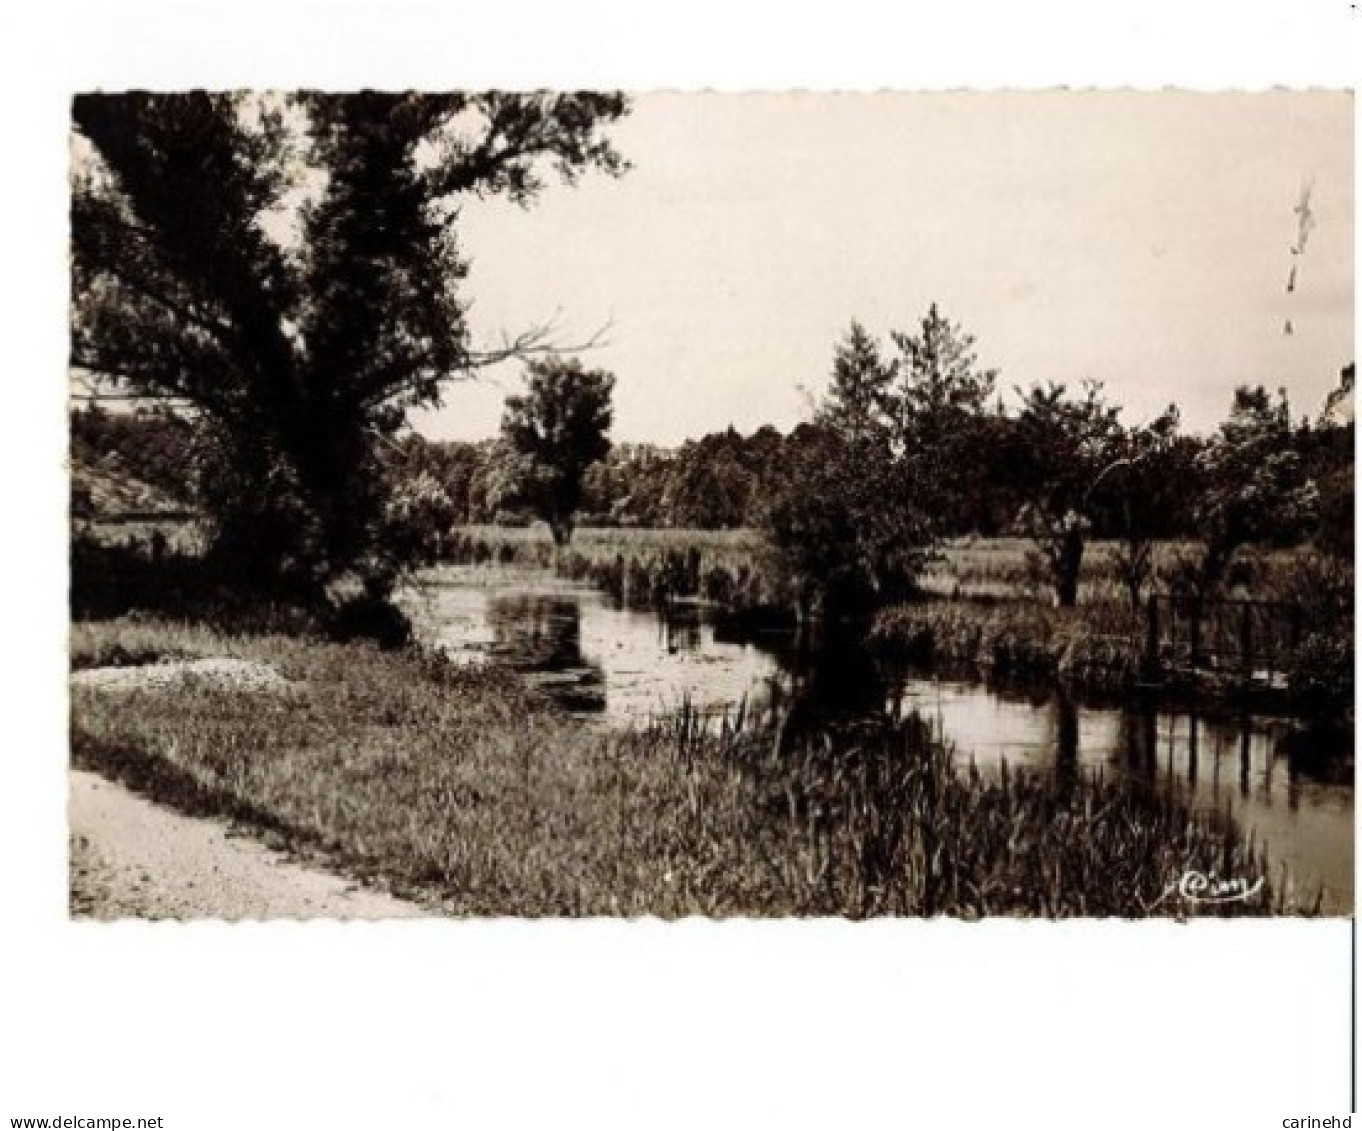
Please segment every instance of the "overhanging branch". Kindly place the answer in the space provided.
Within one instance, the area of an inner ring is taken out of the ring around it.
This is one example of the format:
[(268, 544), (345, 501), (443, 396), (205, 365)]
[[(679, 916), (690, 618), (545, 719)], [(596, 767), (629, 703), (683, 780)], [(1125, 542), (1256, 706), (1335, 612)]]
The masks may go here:
[(556, 340), (557, 328), (553, 320), (530, 328), (512, 337), (504, 335), (500, 345), (492, 348), (468, 351), (459, 369), (440, 374), (422, 370), (394, 383), (384, 383), (363, 402), (365, 408), (371, 408), (395, 398), (414, 391), (434, 380), (440, 382), (471, 378), (481, 371), (509, 361), (533, 359), (537, 357), (575, 355), (599, 348), (608, 343), (608, 332), (614, 326), (611, 318), (583, 341), (566, 344)]
[(486, 368), (508, 361), (548, 355), (569, 355), (587, 352), (608, 344), (608, 333), (613, 327), (613, 318), (595, 330), (585, 341), (566, 345), (554, 340), (557, 325), (552, 321), (531, 328), (512, 338), (504, 336), (500, 347), (468, 353), (466, 365), (470, 369)]

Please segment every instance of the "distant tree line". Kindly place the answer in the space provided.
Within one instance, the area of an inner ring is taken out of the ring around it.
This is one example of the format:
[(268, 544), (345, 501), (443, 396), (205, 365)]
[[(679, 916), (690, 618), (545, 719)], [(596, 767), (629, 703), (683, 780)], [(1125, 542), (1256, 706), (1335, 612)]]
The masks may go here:
[(70, 415), (70, 449), (73, 463), (134, 479), (156, 488), (174, 500), (188, 504), (194, 501), (193, 482), (186, 472), (186, 462), (194, 448), (194, 427), (184, 416), (158, 409), (129, 412), (111, 412), (96, 403), (76, 408)]
[(1184, 434), (1176, 405), (1140, 422), (1126, 420), (1097, 380), (1074, 387), (1050, 381), (1016, 389), (1011, 405), (998, 395), (996, 372), (979, 365), (971, 336), (932, 306), (918, 324), (879, 341), (854, 322), (835, 346), (830, 386), (809, 424), (790, 435), (780, 462), (785, 478), (771, 494), (765, 525), (793, 575), (806, 581), (808, 601), (836, 611), (872, 607), (910, 596), (922, 564), (943, 539), (963, 535), (1026, 534), (1033, 542), (1059, 606), (1075, 605), (1085, 551), (1092, 538), (1116, 539), (1118, 569), (1132, 602), (1139, 602), (1152, 575), (1154, 543), (1176, 538), (1192, 544), (1173, 582), (1204, 594), (1224, 586), (1245, 546), (1291, 546), (1312, 538), (1326, 552), (1352, 558), (1353, 364), (1341, 371), (1337, 387), (1315, 417), (1293, 415), (1286, 392), (1244, 385), (1235, 391), (1226, 420), (1209, 437)]
[[(1195, 538), (1219, 522), (1225, 545), (1242, 536), (1283, 544), (1319, 536), (1351, 553), (1352, 423), (1329, 416), (1292, 418), (1286, 397), (1250, 387), (1237, 392), (1223, 427), (1210, 437), (1179, 433), (1174, 417), (1135, 427), (1104, 423), (1100, 388), (1076, 397), (1061, 387), (1031, 389), (1019, 412), (992, 401), (969, 424), (970, 441), (951, 454), (949, 473), (935, 527), (942, 536), (1028, 534), (1035, 528), (1029, 507), (1050, 513), (1082, 503), (1094, 538)], [(768, 424), (747, 436), (730, 427), (671, 448), (649, 443), (619, 443), (585, 469), (578, 517), (581, 525), (719, 530), (763, 527), (782, 488), (789, 488), (791, 461), (804, 462), (826, 442), (831, 422), (823, 414), (785, 434)], [(523, 524), (534, 517), (507, 486), (511, 456), (502, 440), (437, 441), (409, 432), (383, 447), (380, 460), (398, 479), (433, 478), (447, 498), (455, 523)], [(72, 458), (97, 465), (113, 457), (119, 470), (184, 500), (194, 493), (186, 456), (193, 451), (193, 425), (168, 410), (119, 412), (88, 405), (71, 412)], [(1265, 474), (1284, 477), (1315, 485), (1295, 514), (1238, 515), (1233, 499)], [(1131, 462), (1116, 467), (1085, 502), (1077, 491), (1092, 486), (1091, 468), (1104, 454), (1090, 433), (1103, 433), (1112, 463), (1128, 448)], [(1286, 469), (1260, 467), (1255, 456), (1260, 448), (1288, 457)]]
[[(767, 532), (809, 605), (868, 607), (909, 596), (925, 558), (944, 539), (965, 535), (1024, 535), (1032, 540), (1059, 605), (1073, 605), (1086, 548), (1094, 538), (1117, 541), (1117, 569), (1134, 603), (1147, 591), (1156, 542), (1177, 538), (1196, 547), (1182, 564), (1178, 583), (1210, 591), (1230, 580), (1240, 551), (1247, 546), (1289, 546), (1309, 540), (1342, 559), (1353, 556), (1353, 365), (1344, 369), (1327, 403), (1313, 415), (1295, 415), (1285, 392), (1245, 386), (1236, 390), (1224, 421), (1210, 436), (1185, 433), (1174, 405), (1146, 421), (1127, 421), (1100, 384), (1033, 384), (1006, 401), (997, 388), (997, 373), (978, 364), (972, 338), (932, 307), (916, 326), (880, 341), (854, 322), (834, 348), (829, 389), (808, 420), (786, 434), (768, 425), (746, 436), (729, 427), (674, 447), (606, 441), (613, 376), (556, 357), (530, 364), (526, 395), (510, 399), (501, 437), (476, 443), (432, 441), (410, 432), (387, 438), (376, 450), (390, 552), (404, 558), (432, 557), (451, 526), (468, 523), (524, 524), (545, 517), (562, 543), (575, 525), (716, 529), (755, 528)], [(204, 491), (192, 454), (204, 438), (184, 418), (166, 410), (120, 413), (91, 407), (72, 414), (73, 455), (96, 464), (115, 456), (122, 470), (181, 499)]]

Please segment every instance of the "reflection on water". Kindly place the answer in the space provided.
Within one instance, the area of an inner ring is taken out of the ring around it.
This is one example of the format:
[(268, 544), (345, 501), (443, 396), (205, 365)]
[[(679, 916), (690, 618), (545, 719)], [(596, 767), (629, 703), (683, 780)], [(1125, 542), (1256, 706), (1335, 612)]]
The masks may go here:
[(524, 672), (531, 683), (554, 696), (569, 710), (584, 712), (603, 711), (605, 704), (605, 675), (601, 668), (582, 652), (582, 605), (574, 596), (553, 593), (505, 592), (494, 595), (488, 602), (485, 613), (492, 632), (491, 654)]
[(1352, 908), (1353, 844), (1352, 733), (1310, 731), (1290, 720), (1253, 717), (1214, 720), (1145, 706), (1091, 707), (1049, 688), (995, 687), (910, 672), (887, 672), (861, 650), (826, 641), (816, 650), (779, 634), (740, 641), (719, 633), (698, 608), (678, 608), (670, 617), (613, 607), (597, 592), (556, 581), (504, 585), (438, 584), (423, 589), (413, 608), (420, 632), (463, 663), (498, 656), (542, 679), (572, 708), (600, 710), (609, 723), (628, 724), (688, 702), (703, 712), (726, 712), (742, 701), (780, 706), (797, 726), (885, 711), (922, 714), (964, 756), (989, 769), (1006, 763), (1047, 768), (1072, 781), (1082, 769), (1134, 775), (1156, 787), (1183, 790), (1203, 805), (1229, 809), (1310, 896), (1323, 884), (1328, 912), (1349, 913)]
[(497, 594), (489, 603), (486, 615), (492, 631), (493, 650), (525, 667), (552, 670), (584, 666), (581, 644), (581, 606), (579, 601), (562, 595), (525, 593)]
[(1210, 719), (1184, 712), (1083, 707), (1056, 693), (1039, 703), (973, 684), (920, 679), (909, 682), (915, 706), (962, 752), (967, 752), (982, 766), (997, 766), (1003, 762), (1045, 767), (1085, 766), (1106, 772), (1131, 774), (1159, 787), (1183, 790), (1204, 806), (1230, 810), (1276, 860), (1288, 863), (1294, 881), (1312, 894), (1321, 883), (1326, 889), (1326, 910), (1344, 914), (1352, 909), (1353, 861), (1352, 734), (1311, 732), (1289, 720), (1257, 717)]

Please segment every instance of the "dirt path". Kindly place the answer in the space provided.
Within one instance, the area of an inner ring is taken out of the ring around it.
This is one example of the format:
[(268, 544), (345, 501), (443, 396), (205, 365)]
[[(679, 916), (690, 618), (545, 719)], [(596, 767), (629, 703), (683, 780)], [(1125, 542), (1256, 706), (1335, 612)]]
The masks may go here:
[(417, 917), (425, 913), (417, 906), (381, 893), (366, 890), (345, 879), (302, 866), (252, 840), (229, 834), (226, 827), (210, 820), (187, 817), (146, 800), (96, 774), (72, 770), (69, 814), (71, 841), (71, 915), (99, 919), (142, 918), (226, 919), (313, 918), (380, 919)]

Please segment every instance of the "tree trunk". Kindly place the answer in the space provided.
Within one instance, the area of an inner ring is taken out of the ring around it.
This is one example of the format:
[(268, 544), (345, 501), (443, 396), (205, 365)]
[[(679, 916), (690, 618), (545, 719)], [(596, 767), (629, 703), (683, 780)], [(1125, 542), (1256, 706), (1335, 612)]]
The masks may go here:
[(1198, 583), (1201, 594), (1208, 594), (1213, 592), (1222, 584), (1229, 566), (1239, 544), (1223, 537), (1212, 536), (1208, 541), (1198, 572)]
[(1061, 535), (1054, 557), (1056, 601), (1059, 607), (1071, 608), (1076, 605), (1082, 561), (1085, 548), (1085, 539), (1082, 531), (1070, 530)]
[(1128, 537), (1125, 542), (1118, 560), (1118, 567), (1130, 601), (1132, 609), (1138, 611), (1142, 604), (1143, 590), (1151, 575), (1153, 546), (1150, 540)]

